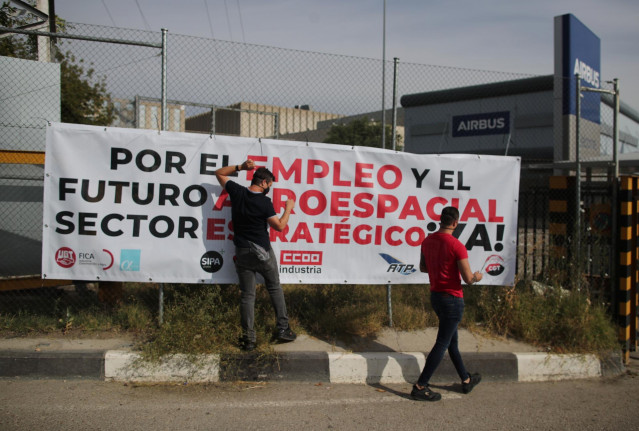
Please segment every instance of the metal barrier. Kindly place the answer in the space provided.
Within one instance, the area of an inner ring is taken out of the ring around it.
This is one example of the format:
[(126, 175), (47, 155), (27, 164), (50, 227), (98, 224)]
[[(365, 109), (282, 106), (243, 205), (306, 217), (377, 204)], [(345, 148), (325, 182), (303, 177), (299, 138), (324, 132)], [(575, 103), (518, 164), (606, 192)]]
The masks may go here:
[[(375, 59), (307, 52), (179, 35), (72, 23), (68, 23), (65, 33), (50, 33), (0, 28), (12, 34), (16, 45), (29, 46), (31, 35), (44, 36), (57, 39), (53, 46), (57, 58), (54, 63), (38, 63), (42, 71), (26, 73), (25, 61), (32, 67), (36, 56), (28, 49), (0, 57), (0, 81), (17, 83), (3, 87), (0, 102), (14, 108), (5, 110), (0, 125), (0, 188), (3, 204), (0, 214), (0, 241), (3, 245), (0, 262), (1, 290), (6, 289), (1, 306), (15, 310), (33, 310), (33, 301), (40, 301), (47, 310), (58, 313), (65, 307), (51, 306), (52, 298), (59, 299), (59, 294), (45, 289), (57, 283), (40, 279), (40, 243), (42, 236), (42, 181), (44, 157), (44, 132), (46, 121), (90, 122), (103, 117), (101, 125), (269, 137), (290, 140), (324, 142), (331, 128), (364, 118), (371, 123), (379, 123), (387, 110), (380, 110), (380, 70), (393, 65), (396, 72), (387, 78), (388, 99), (395, 100), (396, 95), (463, 89), (470, 96), (491, 97), (485, 91), (498, 91), (501, 82), (531, 77), (527, 75), (409, 63), (385, 62)], [(567, 241), (577, 213), (570, 200), (559, 201), (552, 187), (521, 188), (518, 279), (545, 280), (554, 262), (553, 251), (571, 244), (558, 242), (560, 237)], [(65, 289), (68, 301), (63, 304), (77, 307), (129, 300), (120, 287), (96, 286), (62, 279), (57, 286), (80, 286), (78, 296)], [(72, 83), (95, 95), (80, 118), (68, 117), (63, 107), (75, 101), (69, 97), (78, 90), (68, 86)], [(587, 270), (603, 286), (611, 273), (600, 264)], [(404, 111), (399, 109), (393, 119), (397, 132), (393, 139), (404, 136)], [(538, 127), (545, 119), (530, 115), (512, 120), (528, 127)], [(517, 135), (512, 133), (503, 148), (511, 154), (518, 149)], [(530, 97), (526, 109), (532, 112), (543, 111), (542, 102)], [(593, 151), (580, 154), (584, 160), (609, 151), (597, 144)], [(592, 254), (601, 238), (586, 237), (585, 250)], [(37, 294), (23, 292), (30, 287), (37, 287), (52, 294), (37, 298)], [(537, 175), (530, 183), (546, 184), (548, 176)], [(445, 129), (439, 130), (440, 146), (445, 153)], [(588, 211), (601, 203), (587, 202)], [(475, 87), (489, 83), (495, 87), (479, 89)], [(154, 286), (152, 300), (156, 301), (158, 287)], [(549, 162), (531, 157), (526, 162)], [(584, 185), (584, 203), (589, 194)], [(572, 188), (566, 179), (564, 190)]]

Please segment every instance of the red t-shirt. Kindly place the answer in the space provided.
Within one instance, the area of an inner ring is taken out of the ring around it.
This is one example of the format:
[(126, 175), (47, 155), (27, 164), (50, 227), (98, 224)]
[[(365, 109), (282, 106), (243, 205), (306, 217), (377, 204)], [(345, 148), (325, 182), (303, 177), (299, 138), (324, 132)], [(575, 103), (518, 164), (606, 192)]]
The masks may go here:
[(468, 258), (468, 254), (464, 245), (456, 238), (452, 235), (447, 233), (435, 232), (424, 239), (421, 245), (421, 249), (428, 271), (431, 286), (429, 290), (446, 293), (459, 297), (463, 297), (463, 292), (461, 282), (461, 277), (457, 263), (459, 261)]

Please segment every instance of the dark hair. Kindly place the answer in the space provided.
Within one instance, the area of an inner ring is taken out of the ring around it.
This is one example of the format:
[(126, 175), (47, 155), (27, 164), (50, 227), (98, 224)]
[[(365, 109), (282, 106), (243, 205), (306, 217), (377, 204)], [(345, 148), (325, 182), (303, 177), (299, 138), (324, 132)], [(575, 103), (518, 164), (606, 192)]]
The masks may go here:
[(454, 222), (459, 220), (459, 210), (454, 207), (450, 206), (446, 207), (442, 210), (440, 221), (442, 226), (451, 226)]
[(271, 182), (275, 181), (275, 178), (271, 171), (264, 167), (260, 167), (255, 170), (252, 178), (251, 185), (259, 185), (262, 181), (266, 180), (267, 182)]

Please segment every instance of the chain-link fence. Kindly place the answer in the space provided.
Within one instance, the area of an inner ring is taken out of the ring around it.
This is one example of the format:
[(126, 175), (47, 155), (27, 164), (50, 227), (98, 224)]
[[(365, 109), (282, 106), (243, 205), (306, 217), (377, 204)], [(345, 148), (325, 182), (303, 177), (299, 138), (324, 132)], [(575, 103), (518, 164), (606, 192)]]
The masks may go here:
[[(549, 219), (549, 178), (558, 166), (540, 165), (529, 169), (529, 163), (553, 163), (553, 76), (546, 77), (398, 62), (397, 76), (393, 72), (393, 61), (386, 61), (386, 82), (382, 85), (382, 60), (300, 51), (187, 36), (167, 34), (166, 124), (162, 127), (162, 57), (160, 48), (162, 33), (71, 23), (66, 24), (65, 32), (84, 39), (57, 39), (51, 44), (50, 61), (37, 61), (36, 38), (48, 42), (47, 38), (26, 34), (5, 35), (0, 60), (0, 129), (0, 183), (3, 205), (0, 220), (2, 251), (0, 275), (4, 281), (3, 308), (18, 304), (27, 287), (42, 287), (40, 264), (42, 231), (42, 180), (46, 121), (53, 121), (283, 139), (320, 142), (330, 140), (330, 129), (357, 120), (391, 125), (394, 84), (397, 97), (422, 94), (429, 104), (456, 104), (463, 100), (485, 110), (498, 97), (512, 97), (514, 107), (511, 130), (497, 145), (487, 148), (481, 139), (468, 139), (464, 147), (455, 147), (449, 128), (441, 126), (445, 121), (423, 128), (422, 133), (436, 142), (422, 152), (459, 152), (522, 155), (524, 162), (520, 205), (518, 279), (546, 279), (552, 268), (552, 223)], [(594, 162), (591, 166), (584, 165), (583, 177), (605, 188), (609, 175), (614, 110), (594, 98), (584, 98), (582, 109), (590, 115), (595, 108), (600, 109), (600, 120), (581, 125), (580, 138), (582, 160)], [(580, 219), (592, 274), (609, 277), (604, 256), (594, 259), (594, 253), (610, 253), (591, 237), (594, 225), (602, 232), (599, 216), (608, 204), (587, 198), (584, 207), (565, 215), (567, 221)], [(404, 143), (414, 138), (406, 128), (406, 108), (398, 107), (396, 119), (398, 141)], [(76, 283), (83, 302), (97, 286)], [(575, 161), (573, 148), (566, 144), (566, 159)], [(636, 146), (630, 135), (623, 145)], [(116, 297), (121, 300), (120, 287), (115, 286)], [(382, 110), (382, 87), (387, 106)], [(133, 45), (125, 41), (135, 41), (149, 46)], [(564, 172), (574, 171), (574, 166), (566, 166)], [(381, 146), (381, 136), (373, 145)]]

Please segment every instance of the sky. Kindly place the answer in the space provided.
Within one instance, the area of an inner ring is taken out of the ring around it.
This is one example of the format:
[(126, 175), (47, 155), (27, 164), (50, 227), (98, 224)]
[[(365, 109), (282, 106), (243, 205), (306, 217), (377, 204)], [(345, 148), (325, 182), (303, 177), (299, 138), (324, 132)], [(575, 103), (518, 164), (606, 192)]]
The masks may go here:
[(618, 78), (622, 101), (639, 111), (639, 0), (633, 0), (396, 0), (387, 0), (384, 17), (384, 0), (56, 0), (56, 14), (67, 21), (157, 31), (165, 27), (172, 33), (299, 50), (381, 59), (391, 60), (396, 57), (402, 62), (529, 74), (549, 75), (554, 72), (553, 18), (571, 12), (601, 39), (601, 72), (603, 80)]

